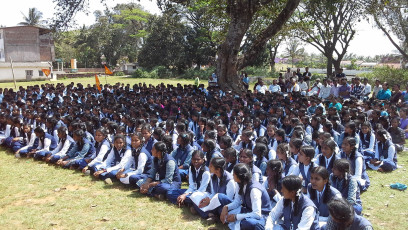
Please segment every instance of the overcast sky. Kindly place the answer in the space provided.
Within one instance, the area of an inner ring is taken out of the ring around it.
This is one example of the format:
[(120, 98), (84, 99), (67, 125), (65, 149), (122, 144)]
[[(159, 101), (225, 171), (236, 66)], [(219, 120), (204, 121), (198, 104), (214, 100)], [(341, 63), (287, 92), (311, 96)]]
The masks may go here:
[[(365, 56), (373, 56), (379, 54), (395, 53), (396, 49), (389, 41), (383, 33), (365, 21), (363, 21), (357, 25), (357, 33), (348, 50), (348, 53), (352, 53)], [(51, 18), (55, 12), (54, 8), (55, 4), (50, 0), (39, 0), (35, 1), (31, 0), (15, 0), (2, 5), (2, 12), (0, 15), (0, 25), (11, 26), (16, 26), (19, 22), (23, 21), (23, 17), (22, 13), (27, 14), (29, 8), (35, 7), (43, 13), (43, 19)], [(94, 23), (95, 19), (93, 13), (96, 10), (104, 10), (104, 5), (100, 4), (100, 0), (90, 0), (89, 16), (83, 13), (78, 13), (75, 18), (79, 26), (80, 25), (90, 25)], [(127, 3), (134, 2), (143, 6), (145, 10), (146, 10), (153, 14), (160, 14), (160, 11), (157, 6), (155, 0), (142, 0), (138, 1), (132, 0), (106, 0), (109, 7), (112, 7), (119, 3)], [(305, 50), (310, 53), (310, 52), (319, 53), (313, 46), (307, 45)]]

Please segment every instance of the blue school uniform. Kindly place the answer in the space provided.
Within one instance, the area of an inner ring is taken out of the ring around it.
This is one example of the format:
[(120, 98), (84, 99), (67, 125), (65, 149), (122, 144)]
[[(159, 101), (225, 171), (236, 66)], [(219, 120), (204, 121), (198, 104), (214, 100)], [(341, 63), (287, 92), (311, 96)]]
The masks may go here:
[(91, 155), (95, 153), (95, 148), (89, 140), (85, 137), (84, 137), (81, 142), (76, 142), (72, 148), (66, 155), (70, 158), (66, 159), (71, 162), (64, 167), (72, 166), (76, 166), (81, 167), (80, 169), (84, 168), (87, 164), (84, 158), (88, 159)]
[[(87, 152), (83, 157), (83, 158), (75, 160), (76, 161), (72, 164), (75, 166), (79, 166), (77, 167), (81, 170), (87, 166), (89, 164), (85, 161), (87, 160), (91, 160), (96, 156), (96, 152), (97, 148), (95, 148), (95, 144), (91, 142), (87, 137), (86, 140), (87, 142), (88, 140), (89, 148)], [(102, 144), (99, 145), (102, 146)], [(80, 146), (77, 147), (80, 148)]]
[(265, 158), (267, 157), (262, 157), (261, 159), (257, 159), (254, 163), (254, 165), (258, 167), (261, 170), (262, 174), (260, 175), (265, 175), (267, 165), (267, 161), (269, 161)]
[[(106, 169), (106, 170), (115, 166), (119, 164), (124, 156), (126, 152), (128, 149), (125, 147), (123, 147), (120, 151), (115, 147), (114, 147), (110, 150), (112, 151), (108, 154), (106, 154), (106, 160), (104, 161), (105, 167), (101, 167), (101, 169)], [(113, 170), (111, 171), (109, 170), (99, 175), (99, 179), (104, 180), (108, 178), (114, 179), (115, 178), (118, 171), (119, 170)]]
[(45, 140), (48, 139), (51, 141), (49, 148), (49, 149), (47, 152), (46, 150), (40, 151), (34, 154), (34, 158), (38, 160), (39, 160), (46, 156), (46, 154), (50, 151), (54, 150), (58, 145), (58, 144), (55, 138), (51, 135), (47, 133), (44, 133), (44, 136), (40, 138), (38, 138), (39, 140), (39, 145), (44, 148), (45, 144)]
[(252, 174), (253, 178), (259, 177), (258, 178), (258, 182), (262, 184), (263, 182), (263, 175), (261, 170), (255, 165), (253, 165), (252, 170)]
[(143, 152), (146, 155), (147, 159), (142, 173), (140, 174), (135, 174), (130, 176), (129, 179), (129, 184), (132, 185), (136, 185), (138, 181), (146, 179), (148, 176), (148, 174), (152, 167), (153, 163), (153, 158), (149, 152), (147, 150), (145, 151), (141, 150), (143, 151), (138, 154), (136, 154), (136, 150), (133, 148), (131, 149), (134, 160), (135, 168), (137, 168), (139, 163), (139, 154)]
[(283, 208), (283, 222), (281, 225), (285, 230), (294, 229), (298, 229), (298, 226), (302, 218), (302, 214), (304, 210), (308, 207), (312, 207), (316, 210), (316, 214), (312, 224), (310, 230), (318, 230), (320, 229), (318, 221), (317, 209), (315, 204), (306, 196), (302, 194), (299, 196), (298, 203), (299, 207), (300, 207), (296, 215), (295, 214), (291, 204), (290, 203)]
[[(363, 160), (362, 161), (362, 167), (361, 178), (356, 178), (358, 183), (359, 183), (360, 188), (362, 191), (366, 191), (370, 185), (370, 180), (368, 175), (366, 171), (366, 164), (365, 164), (363, 155), (360, 152), (356, 151), (354, 156), (352, 157), (350, 156), (349, 158), (342, 150), (341, 154), (341, 158), (345, 158), (345, 159), (349, 160), (351, 168), (350, 169), (350, 173), (355, 176), (355, 172), (357, 160), (360, 156)], [(360, 180), (361, 179), (365, 181), (364, 186)]]
[(152, 137), (154, 136), (151, 136), (149, 140), (145, 143), (144, 148), (151, 154), (153, 153), (151, 152), (154, 144), (158, 141)]
[(250, 196), (252, 189), (258, 189), (262, 192), (261, 201), (261, 211), (263, 218), (259, 219), (260, 220), (253, 218), (245, 218), (245, 219), (241, 221), (241, 228), (246, 229), (251, 229), (255, 228), (258, 224), (262, 226), (266, 225), (265, 224), (265, 221), (270, 212), (272, 208), (270, 202), (269, 196), (267, 192), (263, 186), (259, 183), (256, 181), (252, 181), (251, 183), (246, 186), (246, 190), (243, 197), (242, 204), (241, 213), (245, 213), (252, 212), (252, 200)]
[[(160, 181), (161, 183), (154, 187), (149, 190), (149, 194), (152, 195), (159, 195), (161, 194), (166, 195), (169, 190), (178, 189), (180, 188), (181, 184), (181, 179), (178, 168), (176, 162), (172, 156), (168, 154), (164, 154), (164, 158), (160, 161), (162, 161), (160, 164), (158, 159), (153, 159), (153, 167), (151, 171), (150, 169), (150, 175), (147, 177), (153, 179), (153, 181)], [(175, 166), (172, 172), (168, 172), (172, 174), (172, 178), (170, 178), (166, 179), (167, 169), (167, 163), (172, 160), (175, 164)]]
[(335, 160), (341, 158), (336, 154), (334, 152), (329, 162), (327, 162), (327, 158), (322, 154), (319, 155), (317, 161), (318, 159), (318, 165), (324, 167), (328, 170), (329, 174), (333, 173), (332, 172), (333, 165)]
[[(381, 167), (384, 171), (392, 171), (396, 169), (397, 167), (397, 156), (395, 148), (395, 146), (392, 142), (391, 140), (386, 140), (386, 142), (385, 143), (377, 142), (376, 155), (377, 158), (378, 156), (378, 160), (382, 161), (383, 163)], [(388, 155), (389, 149), (392, 147), (394, 147), (394, 156), (392, 157), (392, 161), (385, 160), (389, 157)]]
[(284, 177), (288, 175), (289, 171), (292, 167), (292, 166), (297, 165), (297, 163), (293, 158), (289, 157), (288, 159), (283, 166), (284, 166), (284, 170), (283, 171), (284, 175), (281, 176)]
[[(369, 160), (374, 158), (375, 157), (375, 153), (374, 149), (375, 145), (375, 136), (371, 131), (369, 135), (361, 133), (360, 131), (360, 140), (359, 149), (357, 150), (363, 154), (365, 161), (365, 162), (369, 162)], [(374, 142), (374, 147), (373, 145), (371, 149), (370, 147), (370, 143), (373, 142)]]
[[(206, 191), (208, 184), (208, 180), (206, 184), (203, 184), (203, 175), (205, 172), (209, 172), (209, 168), (203, 165), (202, 165), (197, 173), (196, 168), (195, 170), (194, 166), (190, 166), (189, 171), (189, 176), (190, 174), (189, 181), (189, 189), (191, 193), (196, 191), (199, 190)], [(177, 199), (180, 195), (184, 194), (187, 190), (188, 189), (174, 189), (176, 190), (172, 190), (168, 191), (167, 196), (170, 202), (174, 203), (172, 204), (177, 204)], [(186, 197), (185, 203), (191, 203), (191, 202), (190, 198), (189, 200), (190, 194)], [(203, 167), (203, 170), (201, 170), (201, 167)]]
[[(307, 190), (308, 188), (308, 193), (311, 199), (317, 208), (317, 212), (319, 217), (327, 217), (329, 216), (329, 212), (327, 204), (333, 197), (341, 197), (341, 193), (338, 190), (331, 186), (326, 186), (324, 190), (322, 191), (322, 195), (320, 198), (317, 190), (313, 190), (311, 184), (309, 184)], [(325, 202), (324, 202), (326, 189), (330, 189), (326, 204)], [(314, 200), (312, 197), (312, 193), (316, 193), (315, 194)]]
[(194, 150), (192, 146), (189, 143), (186, 147), (178, 146), (171, 154), (172, 156), (176, 162), (177, 167), (183, 166), (182, 167), (182, 169), (179, 168), (179, 172), (182, 179), (182, 180), (186, 179), (188, 172), (189, 167), (191, 162), (192, 154)]
[[(207, 186), (207, 192), (213, 195), (217, 194), (221, 195), (222, 194), (226, 194), (227, 192), (227, 186), (230, 181), (233, 180), (233, 176), (230, 172), (224, 171), (223, 175), (220, 179), (215, 175), (212, 176), (209, 183), (209, 186)], [(210, 212), (213, 213), (220, 215), (223, 207), (221, 206), (214, 210), (210, 211), (204, 212), (194, 203), (192, 203), (192, 204), (194, 208), (201, 217), (205, 219), (208, 218), (208, 215)], [(230, 204), (231, 201), (232, 203), (232, 198), (228, 198)]]
[[(358, 186), (357, 180), (352, 178), (351, 174), (347, 174), (347, 178), (345, 179), (340, 179), (335, 176), (332, 173), (330, 176), (330, 180), (331, 186), (335, 188), (341, 193), (342, 197), (346, 199), (350, 202), (350, 199), (352, 199), (354, 203), (351, 204), (353, 205), (355, 212), (359, 215), (361, 215), (362, 209), (362, 203), (360, 197), (360, 189)], [(349, 197), (350, 190), (352, 192), (356, 191), (355, 192), (355, 197)], [(353, 186), (357, 186), (354, 189)]]
[(299, 169), (300, 173), (302, 176), (303, 180), (302, 185), (305, 190), (310, 183), (311, 171), (315, 166), (314, 162), (310, 162), (309, 165), (309, 167), (306, 172), (305, 167), (306, 166), (302, 163), (299, 163)]
[[(204, 153), (206, 157), (206, 166), (209, 167), (210, 162), (212, 158), (217, 157), (223, 157), (221, 153), (215, 149), (214, 150), (208, 153), (206, 152)], [(211, 159), (208, 159), (209, 158)]]

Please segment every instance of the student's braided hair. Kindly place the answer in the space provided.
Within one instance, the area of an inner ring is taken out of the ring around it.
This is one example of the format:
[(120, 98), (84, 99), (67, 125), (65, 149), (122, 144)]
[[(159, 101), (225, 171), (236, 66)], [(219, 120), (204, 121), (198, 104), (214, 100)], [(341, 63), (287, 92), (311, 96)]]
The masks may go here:
[[(286, 188), (285, 189), (291, 192), (294, 191), (296, 191), (296, 195), (294, 205), (294, 216), (297, 216), (300, 210), (299, 199), (301, 195), (302, 183), (302, 179), (299, 177), (294, 175), (290, 175), (283, 178), (282, 182), (282, 186)], [(284, 199), (284, 205), (285, 207), (291, 205), (291, 200), (289, 199)]]

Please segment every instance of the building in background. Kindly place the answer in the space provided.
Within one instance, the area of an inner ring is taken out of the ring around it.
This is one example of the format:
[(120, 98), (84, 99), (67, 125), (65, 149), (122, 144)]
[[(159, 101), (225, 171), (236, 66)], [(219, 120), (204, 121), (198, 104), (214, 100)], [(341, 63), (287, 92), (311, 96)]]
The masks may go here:
[(12, 58), (13, 64), (15, 80), (28, 80), (42, 78), (46, 77), (42, 70), (51, 68), (52, 63), (55, 59), (54, 42), (51, 30), (34, 26), (18, 26), (14, 27), (8, 27), (0, 28), (0, 81), (8, 81), (13, 80), (12, 70), (10, 61)]

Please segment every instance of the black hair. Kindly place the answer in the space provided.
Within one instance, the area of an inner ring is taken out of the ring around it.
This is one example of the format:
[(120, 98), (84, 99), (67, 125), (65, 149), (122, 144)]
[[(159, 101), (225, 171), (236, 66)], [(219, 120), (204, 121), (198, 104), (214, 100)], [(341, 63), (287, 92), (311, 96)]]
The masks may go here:
[[(275, 177), (273, 178), (275, 183), (275, 187), (277, 187), (278, 184), (282, 178), (283, 166), (281, 161), (276, 159), (272, 159), (274, 160), (269, 160), (267, 163), (267, 168), (268, 168), (274, 172), (275, 172)], [(268, 181), (269, 183), (269, 180)]]
[(180, 135), (177, 137), (181, 139), (183, 144), (179, 145), (182, 146), (187, 146), (190, 142), (190, 136), (187, 132), (183, 132), (179, 134)]
[(247, 164), (241, 163), (239, 163), (235, 165), (233, 169), (233, 172), (240, 181), (240, 183), (238, 183), (239, 187), (239, 195), (243, 195), (243, 192), (244, 186), (251, 182), (252, 176), (252, 171)]
[(268, 154), (268, 149), (267, 145), (266, 145), (263, 143), (256, 143), (255, 148), (254, 146), (253, 152), (257, 157), (258, 160), (262, 160), (262, 158), (267, 156)]
[[(327, 183), (323, 195), (322, 200), (323, 198), (323, 203), (327, 203), (329, 201), (330, 193), (330, 186), (329, 177), (330, 175), (328, 171), (325, 167), (319, 166), (318, 166), (311, 169), (311, 174), (318, 174), (323, 180), (327, 180)], [(313, 200), (317, 199), (315, 189), (311, 188), (310, 197)]]
[(44, 134), (45, 132), (41, 126), (39, 126), (35, 128), (34, 131), (36, 133)]
[(165, 132), (162, 128), (158, 127), (156, 127), (153, 131), (153, 135), (157, 136), (158, 137), (157, 141), (162, 141), (163, 137), (165, 136)]
[(334, 198), (327, 204), (330, 215), (331, 216), (342, 223), (342, 225), (344, 225), (353, 221), (354, 219), (355, 213), (353, 205), (350, 203), (344, 198)]
[[(224, 178), (223, 176), (225, 169), (226, 165), (226, 161), (225, 158), (219, 157), (215, 157), (211, 159), (210, 164), (216, 169), (220, 169), (221, 171), (222, 178), (220, 178), (220, 183), (218, 184), (222, 184), (221, 181), (223, 181), (227, 178)], [(215, 179), (216, 175), (214, 174), (212, 177)]]
[(220, 139), (220, 144), (221, 142), (225, 144), (226, 148), (228, 148), (232, 146), (233, 142), (232, 138), (230, 136), (226, 135), (222, 136)]
[(206, 153), (206, 159), (208, 162), (211, 158), (214, 151), (216, 147), (216, 141), (213, 139), (207, 139), (201, 144), (207, 147), (208, 151)]
[[(165, 158), (164, 157), (167, 153), (168, 148), (166, 144), (167, 143), (161, 142), (163, 141), (159, 141), (157, 142), (153, 145), (153, 149), (154, 147), (156, 151), (161, 152), (161, 159)], [(154, 157), (155, 164), (156, 163), (160, 160), (158, 158)], [(161, 161), (161, 163), (160, 167), (163, 167), (164, 165), (164, 161)]]
[(141, 132), (135, 132), (130, 135), (131, 139), (134, 136), (138, 138), (141, 142), (139, 147), (136, 149), (134, 149), (132, 145), (131, 150), (131, 151), (134, 158), (137, 159), (139, 157), (141, 150), (142, 149), (144, 144), (146, 140), (145, 141), (144, 137)]
[[(302, 179), (298, 176), (293, 175), (289, 175), (289, 176), (284, 177), (282, 181), (282, 186), (286, 188), (285, 189), (291, 192), (295, 191), (296, 193), (295, 201), (294, 204), (293, 209), (294, 207), (294, 213), (295, 217), (299, 212), (301, 207), (298, 206), (300, 206), (298, 202), (299, 202), (299, 198), (301, 193), (302, 185)], [(289, 205), (291, 205), (291, 200), (289, 199), (284, 199), (284, 205), (285, 207)]]
[(211, 139), (216, 139), (217, 137), (217, 132), (214, 130), (208, 130), (206, 131), (205, 132), (205, 136), (206, 136)]
[(290, 145), (294, 146), (295, 148), (300, 150), (300, 147), (301, 149), (303, 143), (302, 139), (298, 138), (292, 138), (289, 144)]
[(167, 152), (170, 153), (173, 151), (173, 141), (172, 136), (168, 135), (164, 135), (161, 141), (164, 143), (165, 143), (165, 144), (167, 148)]
[(356, 155), (357, 148), (356, 147), (356, 142), (357, 144), (356, 138), (352, 137), (347, 137), (345, 138), (344, 138), (343, 142), (346, 141), (347, 141), (347, 142), (352, 148), (350, 155), (350, 160), (354, 160)]
[(82, 138), (85, 136), (85, 132), (81, 129), (78, 129), (74, 131), (73, 134), (73, 135), (78, 136)]
[(236, 160), (237, 156), (237, 152), (235, 148), (231, 147), (230, 147), (224, 150), (224, 156), (225, 158), (230, 157), (230, 156), (235, 158)]
[(300, 152), (301, 150), (305, 155), (306, 157), (310, 158), (311, 163), (313, 164), (313, 159), (315, 156), (315, 149), (311, 146), (303, 146), (300, 148)]
[(344, 179), (346, 182), (345, 186), (343, 187), (347, 187), (349, 182), (348, 179), (348, 175), (350, 175), (351, 166), (349, 160), (343, 158), (341, 159), (337, 159), (334, 161), (333, 168), (335, 168), (344, 175)]

